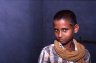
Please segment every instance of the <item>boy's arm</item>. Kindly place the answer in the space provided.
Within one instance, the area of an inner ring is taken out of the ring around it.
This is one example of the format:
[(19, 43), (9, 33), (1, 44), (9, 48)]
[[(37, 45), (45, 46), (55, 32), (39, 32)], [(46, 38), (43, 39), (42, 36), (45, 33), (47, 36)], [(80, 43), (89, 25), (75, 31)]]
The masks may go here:
[(89, 51), (86, 49), (85, 58), (85, 62), (87, 63), (91, 63), (91, 60)]
[(40, 54), (38, 61), (38, 63), (47, 63), (48, 61), (49, 54), (48, 53), (46, 49), (44, 48), (43, 48)]

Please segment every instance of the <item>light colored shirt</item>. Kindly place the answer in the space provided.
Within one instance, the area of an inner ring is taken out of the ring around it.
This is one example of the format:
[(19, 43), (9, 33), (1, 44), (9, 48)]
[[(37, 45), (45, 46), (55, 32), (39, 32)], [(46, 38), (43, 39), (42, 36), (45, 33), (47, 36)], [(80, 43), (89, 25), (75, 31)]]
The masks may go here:
[[(54, 44), (50, 44), (49, 46), (45, 46), (42, 50), (39, 58), (38, 63), (77, 63), (75, 62), (65, 60), (60, 57), (59, 57), (54, 48)], [(85, 50), (85, 54), (84, 59), (86, 63), (91, 63), (90, 60), (90, 54), (86, 48)], [(60, 47), (64, 48), (61, 43), (60, 46)], [(77, 46), (75, 45), (75, 50), (77, 50)], [(73, 43), (75, 44), (75, 42)]]

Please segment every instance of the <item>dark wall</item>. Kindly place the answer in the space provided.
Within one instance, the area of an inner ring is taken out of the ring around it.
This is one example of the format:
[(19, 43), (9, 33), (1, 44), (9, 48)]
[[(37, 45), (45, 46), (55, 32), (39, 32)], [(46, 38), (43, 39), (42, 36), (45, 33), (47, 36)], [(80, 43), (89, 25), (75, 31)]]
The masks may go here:
[(40, 47), (43, 47), (40, 45), (43, 41), (43, 39), (42, 36), (43, 38), (42, 32), (43, 28), (42, 23), (43, 18), (42, 20), (42, 3), (41, 1), (23, 0), (0, 0), (0, 63), (37, 63), (37, 58), (39, 54), (40, 50)]

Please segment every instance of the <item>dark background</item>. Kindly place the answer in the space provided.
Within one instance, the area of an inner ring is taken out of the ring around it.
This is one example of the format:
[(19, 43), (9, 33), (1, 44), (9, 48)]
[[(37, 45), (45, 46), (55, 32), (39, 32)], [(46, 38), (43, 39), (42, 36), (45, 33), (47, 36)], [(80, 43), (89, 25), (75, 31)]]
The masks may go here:
[(40, 52), (43, 47), (51, 43), (53, 43), (54, 38), (53, 34), (52, 25), (52, 18), (57, 11), (64, 9), (68, 9), (74, 11), (77, 17), (78, 22), (80, 26), (80, 29), (78, 33), (75, 37), (85, 45), (91, 54), (92, 59), (92, 63), (95, 63), (96, 62), (95, 58), (96, 58), (96, 38), (96, 18), (96, 1), (67, 1), (59, 0), (61, 1), (53, 0), (33, 0), (0, 0), (0, 63), (37, 63)]

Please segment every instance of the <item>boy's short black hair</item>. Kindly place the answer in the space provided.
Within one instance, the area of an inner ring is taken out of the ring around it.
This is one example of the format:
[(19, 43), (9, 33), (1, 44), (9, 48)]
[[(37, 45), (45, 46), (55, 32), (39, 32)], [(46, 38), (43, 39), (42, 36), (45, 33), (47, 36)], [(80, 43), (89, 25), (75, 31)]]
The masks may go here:
[(74, 14), (75, 13), (69, 10), (62, 10), (58, 12), (57, 12), (54, 17), (53, 20), (65, 19), (69, 19), (67, 20), (70, 21), (72, 25), (73, 25), (77, 24), (76, 15)]

